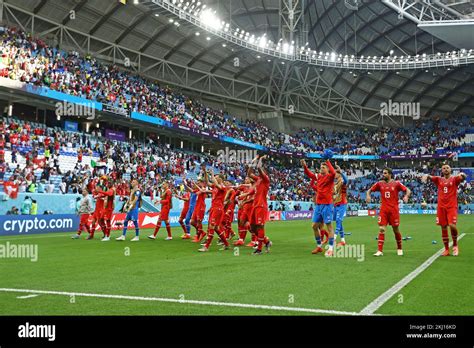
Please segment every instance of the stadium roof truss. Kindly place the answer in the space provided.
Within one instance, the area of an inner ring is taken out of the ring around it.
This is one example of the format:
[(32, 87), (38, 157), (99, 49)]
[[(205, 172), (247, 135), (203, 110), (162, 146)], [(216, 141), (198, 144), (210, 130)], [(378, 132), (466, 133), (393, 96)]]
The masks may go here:
[[(287, 114), (313, 120), (347, 125), (356, 124), (373, 126), (383, 124), (405, 124), (405, 117), (380, 115), (380, 104), (389, 100), (421, 103), (421, 115), (446, 114), (453, 112), (472, 112), (474, 105), (474, 80), (470, 66), (436, 69), (428, 73), (423, 70), (358, 72), (311, 65), (301, 62), (287, 62), (262, 54), (258, 56), (244, 48), (215, 37), (184, 21), (176, 24), (165, 10), (153, 11), (142, 5), (123, 5), (114, 0), (0, 0), (0, 21), (27, 30), (51, 44), (94, 56), (103, 61), (119, 65), (143, 76), (199, 94), (263, 111), (280, 110)], [(302, 1), (306, 22), (306, 37), (314, 49), (382, 55), (393, 49), (407, 54), (415, 51), (421, 53), (433, 50), (451, 51), (453, 47), (423, 31), (416, 33), (416, 24), (406, 19), (399, 19), (396, 11), (380, 2), (358, 2), (357, 11), (346, 6), (344, 1), (307, 1)], [(208, 5), (215, 7), (237, 25), (256, 33), (265, 33), (276, 41), (282, 32), (281, 7), (278, 0), (207, 0)]]

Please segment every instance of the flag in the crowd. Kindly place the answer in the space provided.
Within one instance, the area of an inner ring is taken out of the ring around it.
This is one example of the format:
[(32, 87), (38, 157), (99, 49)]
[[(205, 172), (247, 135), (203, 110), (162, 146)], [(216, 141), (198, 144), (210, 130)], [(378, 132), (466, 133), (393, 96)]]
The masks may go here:
[(12, 199), (16, 199), (18, 196), (18, 185), (11, 181), (6, 181), (8, 182), (4, 182), (4, 192)]
[(34, 164), (38, 166), (36, 167), (43, 168), (45, 166), (46, 162), (45, 158), (38, 159), (40, 158), (35, 158), (33, 161)]
[(92, 158), (91, 160), (91, 167), (94, 168), (95, 168), (97, 164)]

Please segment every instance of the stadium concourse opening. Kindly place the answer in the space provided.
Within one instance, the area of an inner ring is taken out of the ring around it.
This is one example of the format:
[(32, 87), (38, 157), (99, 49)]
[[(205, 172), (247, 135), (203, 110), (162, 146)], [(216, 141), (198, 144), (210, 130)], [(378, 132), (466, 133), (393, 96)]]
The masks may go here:
[[(142, 332), (145, 325), (160, 326), (164, 338), (186, 342), (200, 333), (188, 316), (208, 327), (217, 315), (220, 327), (240, 318), (257, 332), (277, 332), (267, 340), (280, 342), (289, 331), (270, 317), (297, 316), (311, 331), (332, 319), (331, 327), (358, 329), (356, 335), (341, 335), (341, 342), (415, 342), (449, 344), (472, 342), (472, 333), (464, 328), (473, 320), (472, 259), (474, 252), (474, 94), (472, 33), (474, 9), (465, 2), (440, 1), (218, 0), (84, 0), (78, 1), (0, 0), (0, 321), (6, 332), (0, 344), (90, 343), (92, 338), (74, 333), (83, 320), (90, 327), (127, 325), (131, 334), (106, 332), (96, 343), (155, 339), (154, 332)], [(218, 341), (228, 340), (228, 330), (217, 330)], [(190, 336), (173, 330), (190, 327)], [(330, 335), (321, 335), (321, 342), (332, 342)], [(460, 37), (451, 38), (455, 27)]]

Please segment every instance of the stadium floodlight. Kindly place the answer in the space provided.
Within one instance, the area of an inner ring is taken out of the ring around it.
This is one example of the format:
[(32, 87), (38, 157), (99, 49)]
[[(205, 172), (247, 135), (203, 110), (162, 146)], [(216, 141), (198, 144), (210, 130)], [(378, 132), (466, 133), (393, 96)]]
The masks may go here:
[(223, 26), (221, 20), (216, 16), (215, 12), (210, 9), (205, 9), (207, 10), (203, 10), (200, 14), (200, 18), (203, 23), (211, 28), (216, 29), (221, 29)]
[[(193, 0), (188, 1), (180, 0), (147, 0), (142, 3), (155, 11), (157, 5), (180, 19), (192, 24), (222, 39), (250, 50), (280, 59), (295, 62), (305, 62), (309, 64), (320, 66), (329, 66), (337, 68), (368, 71), (369, 70), (408, 70), (432, 68), (442, 66), (454, 66), (474, 64), (473, 50), (462, 50), (443, 53), (439, 52), (431, 54), (424, 53), (413, 56), (393, 56), (394, 50), (390, 50), (388, 56), (358, 57), (353, 54), (344, 56), (335, 52), (318, 52), (311, 50), (307, 41), (303, 47), (294, 42), (286, 42), (281, 38), (275, 43), (267, 39), (265, 34), (258, 37), (240, 28), (236, 28), (218, 17), (217, 12), (199, 1)], [(171, 17), (170, 23), (176, 21)]]

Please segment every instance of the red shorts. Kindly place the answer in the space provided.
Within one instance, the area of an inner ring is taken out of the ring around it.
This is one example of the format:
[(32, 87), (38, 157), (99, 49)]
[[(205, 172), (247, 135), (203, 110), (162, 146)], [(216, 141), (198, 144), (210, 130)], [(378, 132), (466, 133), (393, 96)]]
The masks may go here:
[(179, 219), (180, 220), (184, 220), (186, 218), (189, 208), (189, 206), (187, 209), (183, 209), (181, 212)]
[(97, 221), (101, 220), (103, 217), (103, 210), (97, 210), (92, 214), (92, 218)]
[(212, 207), (209, 214), (209, 221), (208, 223), (213, 225), (215, 226), (219, 226), (221, 223), (224, 217), (224, 211), (223, 207)]
[(380, 211), (378, 219), (378, 225), (381, 226), (388, 226), (386, 225), (395, 226), (399, 226), (400, 222), (400, 216), (399, 211)]
[(440, 207), (438, 205), (437, 211), (436, 224), (442, 226), (447, 226), (453, 224), (455, 225), (457, 222), (457, 213), (458, 215), (457, 207), (452, 207), (448, 208)]
[(88, 225), (89, 223), (90, 214), (81, 214), (80, 219), (80, 225)]
[(160, 213), (160, 217), (159, 215), (160, 220), (165, 221), (169, 220), (169, 214), (170, 210), (168, 209), (162, 209)]
[(205, 214), (205, 207), (195, 207), (194, 212), (193, 210), (192, 220), (202, 222), (204, 218)]
[(242, 209), (239, 209), (238, 214), (238, 220), (243, 221), (241, 222), (246, 222), (250, 220), (250, 216), (252, 208), (252, 206), (251, 204), (247, 204), (243, 206)]
[(113, 213), (113, 209), (104, 209), (102, 212), (102, 218), (105, 220), (111, 220), (112, 218)]
[(264, 207), (254, 207), (251, 212), (250, 217), (250, 224), (253, 225), (263, 225), (266, 223), (268, 216), (268, 211), (269, 210)]

